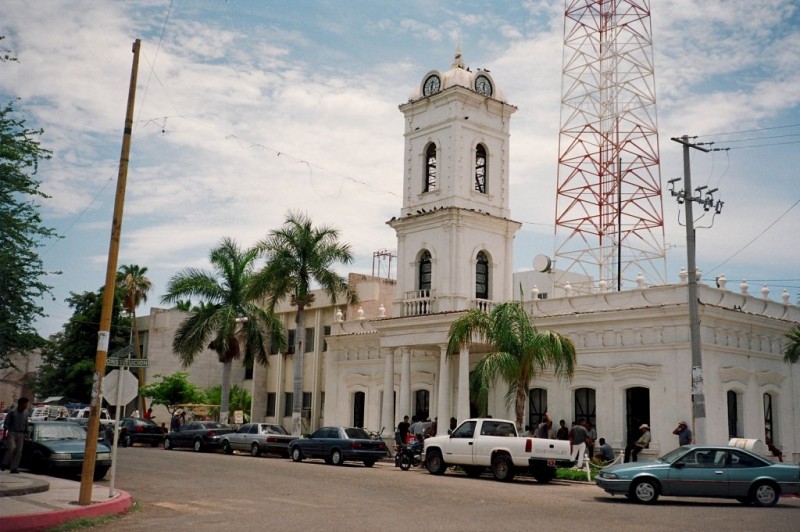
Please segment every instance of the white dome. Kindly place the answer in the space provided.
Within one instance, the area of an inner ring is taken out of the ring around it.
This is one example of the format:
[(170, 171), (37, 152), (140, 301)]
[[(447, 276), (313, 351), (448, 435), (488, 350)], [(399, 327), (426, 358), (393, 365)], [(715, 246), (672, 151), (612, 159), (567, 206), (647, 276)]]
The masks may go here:
[(488, 78), (491, 84), (492, 91), (490, 97), (497, 100), (505, 102), (506, 98), (504, 91), (496, 85), (488, 70), (478, 69), (475, 71), (465, 68), (461, 56), (461, 51), (458, 49), (450, 69), (443, 73), (436, 70), (429, 71), (422, 79), (420, 83), (409, 97), (409, 101), (414, 101), (425, 97), (423, 91), (427, 80), (432, 76), (437, 76), (440, 81), (439, 89), (434, 92), (440, 92), (455, 86), (460, 86), (476, 92), (475, 83), (476, 79), (481, 76)]

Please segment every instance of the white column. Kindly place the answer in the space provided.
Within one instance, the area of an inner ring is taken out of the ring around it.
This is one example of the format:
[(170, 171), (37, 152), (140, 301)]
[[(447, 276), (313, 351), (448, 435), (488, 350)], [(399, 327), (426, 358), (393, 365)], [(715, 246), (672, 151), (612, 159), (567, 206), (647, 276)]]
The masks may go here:
[(400, 417), (407, 415), (411, 416), (411, 402), (410, 363), (410, 351), (406, 348), (401, 348), (401, 365), (400, 388)]
[(450, 397), (449, 374), (449, 361), (447, 357), (447, 345), (441, 345), (440, 348), (439, 374), (437, 406), (437, 415), (438, 419), (437, 428), (437, 435), (441, 435), (446, 434), (445, 430), (449, 426), (451, 398)]
[(459, 357), (458, 390), (457, 418), (459, 423), (468, 418), (470, 413), (469, 400), (469, 349), (465, 347), (460, 350)]
[(391, 350), (385, 348), (384, 353), (385, 366), (384, 371), (383, 402), (382, 406), (381, 425), (386, 429), (385, 433), (390, 435), (393, 433), (395, 425), (394, 420), (393, 390), (394, 388), (394, 356)]

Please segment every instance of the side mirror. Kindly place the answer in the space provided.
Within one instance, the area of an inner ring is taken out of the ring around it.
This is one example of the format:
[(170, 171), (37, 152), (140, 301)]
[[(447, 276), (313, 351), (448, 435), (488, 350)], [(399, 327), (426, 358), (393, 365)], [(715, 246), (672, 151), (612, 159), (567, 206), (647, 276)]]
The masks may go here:
[(447, 432), (450, 437), (453, 437), (453, 430), (449, 428)]
[(685, 467), (685, 462), (681, 461), (674, 463), (673, 466), (674, 468), (681, 469)]

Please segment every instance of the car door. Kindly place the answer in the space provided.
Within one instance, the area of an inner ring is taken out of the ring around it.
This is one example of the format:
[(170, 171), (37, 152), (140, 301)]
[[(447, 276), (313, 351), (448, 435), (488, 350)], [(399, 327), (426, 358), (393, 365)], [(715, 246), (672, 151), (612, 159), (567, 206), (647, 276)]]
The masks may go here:
[(473, 453), (473, 448), (475, 441), (475, 432), (477, 421), (471, 420), (463, 423), (453, 431), (450, 437), (449, 443), (446, 454), (444, 457), (445, 462), (449, 462), (462, 465), (472, 465), (474, 460)]
[(228, 440), (231, 446), (235, 450), (243, 450), (247, 448), (246, 442), (246, 438), (251, 428), (251, 424), (245, 424), (240, 427), (236, 432), (228, 435)]
[(331, 431), (331, 427), (323, 427), (311, 434), (311, 435), (304, 443), (302, 447), (304, 454), (311, 457), (322, 456), (324, 449), (324, 443)]
[(341, 439), (345, 436), (339, 433), (344, 432), (338, 427), (330, 427), (328, 431), (320, 440), (320, 445), (319, 456), (323, 457), (328, 456), (334, 447), (339, 447), (341, 443)]
[(728, 472), (729, 487), (728, 495), (731, 497), (747, 497), (753, 480), (763, 474), (763, 470), (768, 467), (769, 463), (757, 457), (737, 449), (729, 451)]
[(728, 497), (728, 480), (727, 451), (723, 449), (699, 448), (691, 451), (673, 464), (669, 471), (668, 482), (663, 482), (663, 495), (671, 495), (705, 497)]

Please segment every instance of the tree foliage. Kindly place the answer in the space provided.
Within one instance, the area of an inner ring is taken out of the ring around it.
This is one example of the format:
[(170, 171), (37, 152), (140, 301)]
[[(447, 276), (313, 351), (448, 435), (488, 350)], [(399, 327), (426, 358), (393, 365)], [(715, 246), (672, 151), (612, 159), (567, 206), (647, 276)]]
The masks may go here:
[[(43, 349), (43, 359), (39, 374), (34, 383), (34, 390), (38, 396), (58, 395), (71, 397), (84, 402), (90, 402), (98, 341), (98, 333), (103, 301), (103, 288), (96, 292), (72, 293), (66, 301), (74, 311), (72, 316), (61, 332), (57, 333)], [(112, 354), (129, 343), (130, 319), (120, 318), (121, 294), (116, 294), (113, 309), (110, 334), (109, 353)]]
[(523, 425), (524, 410), (531, 381), (545, 369), (551, 366), (557, 378), (569, 378), (573, 375), (576, 357), (575, 348), (569, 339), (554, 332), (536, 330), (520, 301), (499, 303), (488, 313), (478, 309), (470, 310), (451, 324), (447, 353), (450, 357), (462, 348), (478, 343), (486, 344), (491, 351), (480, 359), (471, 373), (471, 388), (478, 393), (477, 402), (485, 414), (488, 392), (498, 376), (510, 386), (506, 394), (506, 404), (515, 406), (516, 424), (520, 429)]
[(800, 358), (800, 324), (793, 327), (786, 335), (788, 342), (784, 348), (783, 354), (785, 363), (797, 363)]
[[(231, 385), (229, 395), (229, 419), (233, 419), (235, 411), (240, 410), (244, 412), (245, 422), (249, 421), (249, 417), (252, 401), (251, 396), (246, 389), (237, 385)], [(221, 386), (218, 385), (205, 390), (206, 400), (208, 404), (217, 405), (221, 404)], [(210, 415), (215, 418), (219, 412), (219, 407), (212, 407), (210, 410)]]
[[(46, 315), (40, 303), (41, 299), (50, 294), (51, 287), (43, 280), (46, 274), (41, 258), (37, 250), (46, 240), (57, 236), (54, 229), (44, 226), (39, 210), (39, 201), (49, 197), (40, 190), (41, 181), (36, 178), (40, 161), (50, 158), (51, 152), (42, 147), (38, 139), (44, 131), (26, 128), (25, 121), (15, 113), (13, 101), (0, 107), (0, 367), (8, 367), (10, 353), (26, 353), (44, 343), (33, 327), (37, 319)], [(9, 55), (5, 54), (0, 60), (14, 60)]]
[(158, 380), (142, 388), (141, 393), (146, 397), (152, 399), (151, 404), (158, 405), (164, 405), (172, 416), (179, 405), (195, 403), (203, 403), (207, 400), (205, 395), (200, 388), (188, 381), (188, 374), (183, 372), (177, 372), (170, 375), (164, 376), (157, 374), (153, 377)]
[(325, 226), (314, 227), (310, 218), (304, 214), (290, 213), (281, 229), (273, 231), (263, 240), (256, 245), (256, 249), (266, 258), (266, 264), (253, 278), (249, 288), (252, 299), (266, 298), (268, 308), (272, 311), (282, 299), (289, 297), (292, 305), (297, 308), (295, 320), (296, 325), (294, 363), (292, 434), (299, 436), (303, 386), (303, 357), (304, 349), (301, 344), (305, 339), (305, 309), (313, 303), (312, 283), (322, 288), (329, 296), (334, 305), (343, 295), (347, 302), (353, 304), (359, 301), (356, 292), (347, 284), (347, 280), (332, 269), (338, 264), (349, 264), (354, 260), (349, 244), (339, 242), (339, 230)]

